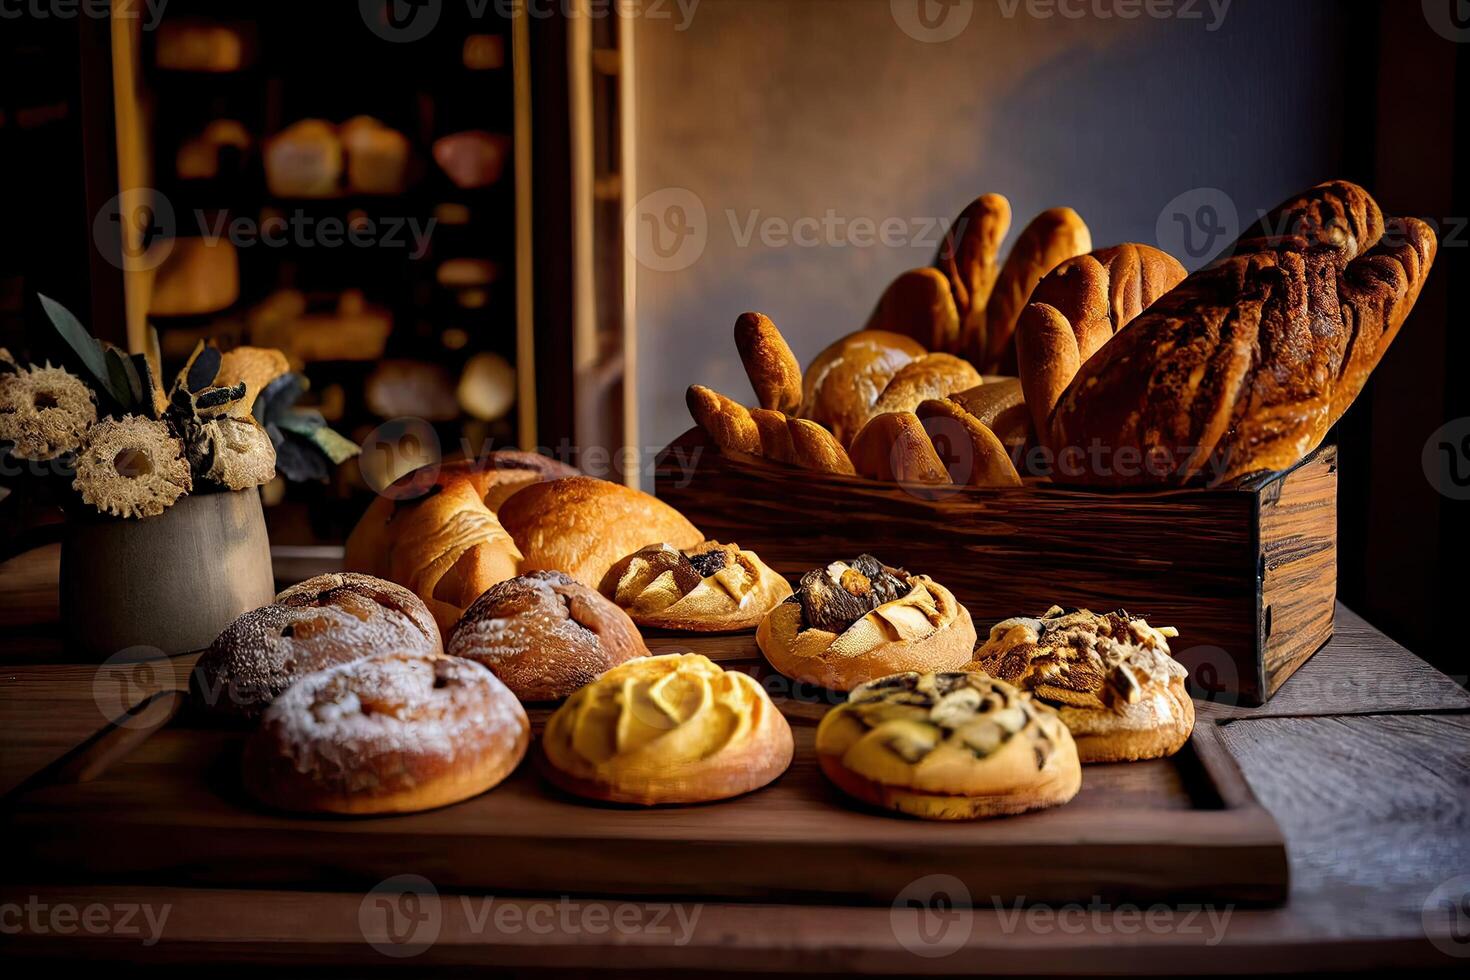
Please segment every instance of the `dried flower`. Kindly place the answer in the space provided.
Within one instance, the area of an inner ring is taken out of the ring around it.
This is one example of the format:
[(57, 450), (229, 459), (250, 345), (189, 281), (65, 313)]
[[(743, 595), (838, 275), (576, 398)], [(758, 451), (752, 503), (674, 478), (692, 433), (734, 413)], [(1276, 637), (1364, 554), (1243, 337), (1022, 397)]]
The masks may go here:
[(233, 490), (240, 490), (262, 485), (275, 477), (276, 453), (269, 437), (263, 428), (251, 418), (224, 417), (207, 422), (202, 428), (203, 436), (207, 443), (209, 464), (204, 474), (205, 479)]
[(192, 488), (189, 466), (183, 457), (183, 445), (162, 422), (129, 415), (118, 419), (105, 419), (92, 427), (77, 462), (74, 486), (85, 501), (102, 512), (121, 517), (157, 516)]
[(63, 369), (48, 365), (0, 373), (0, 442), (13, 443), (12, 455), (18, 458), (32, 460), (49, 460), (78, 448), (97, 417), (93, 393), (82, 381)]

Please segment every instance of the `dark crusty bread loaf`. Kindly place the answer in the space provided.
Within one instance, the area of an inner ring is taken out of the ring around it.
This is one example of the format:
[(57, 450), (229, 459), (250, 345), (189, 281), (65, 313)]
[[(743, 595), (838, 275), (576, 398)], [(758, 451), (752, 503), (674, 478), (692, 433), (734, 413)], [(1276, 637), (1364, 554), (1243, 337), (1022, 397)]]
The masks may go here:
[(1097, 485), (1170, 485), (1194, 481), (1223, 482), (1254, 473), (1287, 468), (1317, 447), (1366, 382), (1415, 303), (1438, 248), (1432, 228), (1415, 218), (1385, 220), (1373, 197), (1355, 184), (1334, 180), (1280, 205), (1241, 237), (1225, 256), (1187, 278), (1121, 331), (1081, 368), (1058, 403), (1052, 426), (1053, 444), (1082, 450), (1058, 465), (1059, 480)]

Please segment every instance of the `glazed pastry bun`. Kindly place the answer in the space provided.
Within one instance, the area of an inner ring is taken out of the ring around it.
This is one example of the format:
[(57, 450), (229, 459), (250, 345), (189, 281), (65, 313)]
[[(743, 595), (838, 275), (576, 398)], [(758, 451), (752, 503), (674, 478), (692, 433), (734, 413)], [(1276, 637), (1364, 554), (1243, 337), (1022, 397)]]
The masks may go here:
[(786, 770), (793, 756), (793, 739), (789, 726), (758, 682), (742, 672), (726, 671), (700, 654), (676, 654), (636, 659), (614, 669), (572, 696), (549, 720), (542, 739), (546, 777), (565, 791), (599, 800), (646, 805), (695, 803), (732, 797), (765, 786)]
[(493, 672), (522, 701), (560, 700), (589, 683), (610, 668), (649, 653), (633, 621), (622, 610), (594, 590), (557, 571), (537, 571), (513, 578), (490, 588), (468, 608), (448, 640), (448, 654), (475, 661)]
[(523, 555), (520, 571), (557, 569), (595, 590), (613, 563), (646, 545), (665, 542), (679, 548), (692, 548), (704, 540), (704, 535), (674, 509), (650, 495), (619, 484), (583, 476), (575, 476), (527, 486), (509, 499), (498, 514)]
[(434, 618), (422, 600), (403, 587), (368, 575), (348, 572), (320, 575), (284, 590), (269, 605), (244, 613), (226, 627), (197, 661), (190, 680), (192, 705), (216, 717), (252, 722), (258, 719), (272, 701), (301, 676), (379, 651), (394, 650), (428, 656), (442, 654), (441, 635)]
[(601, 582), (601, 591), (626, 611), (639, 626), (700, 632), (725, 632), (755, 628), (768, 611), (792, 594), (791, 586), (753, 553), (737, 546), (707, 541), (685, 551), (668, 544), (649, 545), (615, 563)]
[(1006, 815), (1067, 803), (1080, 789), (1081, 770), (1073, 738), (1054, 710), (1004, 682), (977, 672), (908, 673), (878, 679), (855, 688), (847, 702), (824, 715), (815, 736), (821, 770), (844, 792), (872, 805), (927, 819), (963, 820)]
[(527, 750), (530, 732), (527, 715), (512, 693), (489, 671), (464, 659), (386, 652), (305, 676), (273, 703), (244, 749), (243, 770), (246, 789), (263, 803), (283, 810), (348, 814), (403, 813), (439, 807), (475, 796), (498, 784), (515, 769)]
[(1171, 656), (1167, 640), (1178, 633), (1171, 628), (1158, 629), (1122, 610), (1100, 616), (1084, 609), (1068, 612), (1055, 605), (1039, 618), (1013, 618), (995, 625), (970, 665), (1032, 693), (1036, 698), (1056, 706), (1061, 718), (1072, 732), (1082, 762), (1132, 761), (1173, 755), (1186, 743), (1194, 726), (1194, 706), (1184, 687), (1188, 671)]
[(804, 574), (792, 597), (774, 608), (761, 622), (756, 634), (758, 646), (773, 667), (788, 677), (835, 690), (850, 690), (863, 683), (906, 670), (928, 671), (957, 669), (970, 660), (977, 636), (969, 613), (947, 589), (927, 577), (884, 565), (869, 554), (850, 562), (837, 562)]

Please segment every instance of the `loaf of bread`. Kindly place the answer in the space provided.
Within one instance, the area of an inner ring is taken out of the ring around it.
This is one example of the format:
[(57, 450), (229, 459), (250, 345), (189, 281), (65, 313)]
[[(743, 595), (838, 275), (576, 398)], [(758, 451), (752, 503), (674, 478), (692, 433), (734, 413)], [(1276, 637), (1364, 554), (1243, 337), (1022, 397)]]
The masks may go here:
[(870, 331), (883, 331), (907, 335), (931, 351), (953, 350), (959, 345), (960, 321), (950, 283), (939, 269), (925, 267), (904, 272), (890, 284), (880, 298), (864, 329)]
[(842, 337), (823, 350), (807, 368), (803, 381), (803, 399), (799, 415), (827, 428), (844, 447), (853, 439), (871, 414), (873, 406), (894, 376), (903, 366), (929, 352), (922, 344), (906, 335), (884, 331), (864, 330)]
[(982, 385), (982, 377), (967, 360), (945, 353), (932, 353), (920, 357), (899, 369), (875, 402), (869, 417), (888, 412), (912, 412), (924, 401), (944, 397)]
[(984, 372), (1015, 375), (1015, 357), (1013, 337), (1017, 321), (1033, 290), (1043, 277), (1063, 261), (1092, 250), (1091, 238), (1087, 226), (1073, 209), (1062, 207), (1041, 212), (1019, 235), (999, 275), (987, 305), (984, 332), (974, 336), (968, 353), (972, 362)]
[(761, 408), (791, 414), (796, 412), (802, 400), (802, 375), (798, 361), (775, 325), (769, 318), (759, 313), (745, 313), (737, 320), (734, 330), (736, 346)]
[(741, 549), (738, 545), (707, 541), (691, 549), (679, 549), (665, 544), (649, 545), (615, 563), (601, 582), (601, 592), (627, 612), (638, 626), (692, 632), (730, 632), (755, 628), (769, 610), (792, 594), (786, 579), (764, 564), (754, 552)]
[(958, 353), (974, 348), (985, 327), (985, 312), (1000, 271), (998, 259), (1000, 246), (1010, 226), (1012, 215), (1009, 202), (999, 194), (984, 194), (965, 209), (949, 230), (936, 257), (935, 265), (948, 279), (960, 323), (960, 333), (954, 346), (946, 349), (949, 353)]
[(952, 482), (944, 463), (919, 419), (913, 412), (903, 411), (880, 414), (871, 419), (854, 440), (850, 448), (851, 457), (857, 473), (870, 479), (886, 482), (948, 484)]
[(1111, 337), (1186, 277), (1186, 269), (1169, 254), (1148, 245), (1129, 243), (1102, 249), (1065, 261), (1045, 276), (1032, 292), (1031, 299), (1018, 321), (1016, 341), (1020, 380), (1038, 437), (1049, 443), (1050, 419), (1059, 398), (1076, 373)]
[(1254, 473), (1288, 468), (1316, 448), (1356, 396), (1413, 307), (1437, 251), (1437, 240), (1429, 225), (1414, 218), (1385, 219), (1376, 202), (1358, 185), (1334, 180), (1286, 202), (1244, 233), (1224, 257), (1188, 277), (1125, 327), (1082, 366), (1060, 399), (1052, 420), (1052, 442), (1064, 455), (1073, 447), (1103, 446), (1105, 459), (1083, 451), (1057, 461), (1059, 480), (1096, 485), (1175, 485), (1191, 482), (1223, 483)]
[(1007, 446), (992, 429), (954, 399), (937, 399), (923, 402), (918, 408), (916, 416), (936, 456), (942, 462), (950, 482), (973, 486), (996, 487), (1021, 485), (1021, 480)]

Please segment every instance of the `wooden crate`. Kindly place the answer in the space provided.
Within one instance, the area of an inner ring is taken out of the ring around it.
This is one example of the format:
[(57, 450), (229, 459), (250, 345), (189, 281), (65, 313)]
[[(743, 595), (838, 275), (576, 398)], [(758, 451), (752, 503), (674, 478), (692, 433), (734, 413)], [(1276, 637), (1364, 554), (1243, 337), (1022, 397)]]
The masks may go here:
[(1203, 699), (1250, 705), (1261, 704), (1331, 636), (1336, 594), (1336, 447), (1324, 446), (1290, 470), (1238, 486), (1158, 492), (1094, 492), (1038, 484), (1015, 488), (932, 487), (894, 484), (811, 472), (753, 457), (724, 455), (696, 428), (667, 448), (657, 460), (656, 494), (681, 511), (709, 537), (749, 548), (787, 576), (863, 552), (931, 576), (953, 591), (974, 617), (982, 639), (991, 623), (1016, 615), (1037, 615), (1054, 603), (1102, 610), (1120, 607), (1181, 631), (1173, 650), (1191, 671), (1192, 694)]
[[(730, 636), (649, 636), (655, 653), (693, 650), (757, 678), (792, 725), (796, 751), (791, 768), (771, 785), (740, 798), (702, 805), (641, 808), (591, 803), (560, 792), (539, 775), (533, 754), (504, 784), (479, 797), (442, 809), (405, 816), (343, 819), (302, 817), (267, 811), (242, 794), (239, 775), (241, 734), (194, 727), (174, 714), (179, 699), (169, 692), (80, 747), (5, 799), (0, 824), (11, 839), (25, 842), (7, 866), (13, 880), (114, 877), (163, 884), (367, 889), (396, 874), (422, 874), (442, 890), (772, 901), (892, 903), (920, 878), (940, 874), (958, 877), (977, 905), (1105, 901), (1279, 904), (1288, 896), (1288, 869), (1282, 832), (1254, 796), (1211, 721), (1201, 720), (1190, 743), (1172, 759), (1084, 767), (1080, 794), (1065, 806), (1003, 819), (947, 824), (888, 815), (850, 801), (821, 775), (813, 747), (816, 723), (842, 697), (797, 690), (766, 666), (750, 633)], [(535, 706), (529, 709), (537, 742), (550, 710)], [(192, 656), (177, 663), (179, 679), (192, 668)]]

